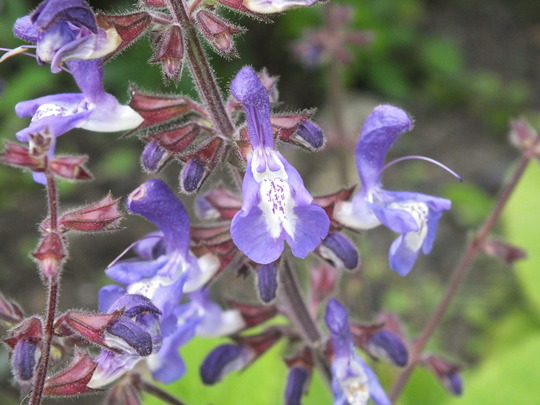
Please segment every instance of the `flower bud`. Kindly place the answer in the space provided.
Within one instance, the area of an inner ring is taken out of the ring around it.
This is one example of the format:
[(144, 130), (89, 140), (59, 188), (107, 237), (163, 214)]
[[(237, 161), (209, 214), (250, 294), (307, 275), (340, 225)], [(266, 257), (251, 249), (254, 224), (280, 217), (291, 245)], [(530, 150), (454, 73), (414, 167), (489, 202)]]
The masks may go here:
[(367, 348), (370, 354), (374, 355), (374, 356), (383, 358), (390, 362), (390, 363), (403, 368), (408, 362), (408, 351), (402, 340), (394, 333), (388, 330), (383, 329), (375, 332), (367, 338)]
[(200, 368), (201, 379), (205, 385), (212, 385), (220, 381), (227, 373), (238, 370), (247, 365), (252, 356), (248, 349), (239, 345), (231, 344), (225, 344), (217, 347), (205, 358)]
[(46, 280), (56, 277), (61, 267), (61, 264), (66, 256), (64, 248), (64, 242), (62, 237), (56, 232), (48, 232), (41, 241), (36, 251), (32, 255), (39, 263), (40, 274)]
[(142, 153), (141, 158), (141, 163), (144, 170), (151, 173), (155, 173), (159, 171), (165, 164), (169, 160), (170, 154), (156, 141), (152, 139), (145, 147)]
[(203, 164), (197, 160), (189, 160), (184, 166), (181, 171), (180, 176), (180, 184), (182, 191), (188, 194), (194, 193), (198, 190), (202, 183), (205, 177), (206, 170)]
[(284, 405), (301, 405), (301, 399), (305, 391), (308, 380), (309, 374), (306, 368), (299, 366), (290, 368), (287, 378), (287, 383), (285, 391), (285, 398)]
[(246, 328), (250, 328), (261, 324), (274, 317), (277, 313), (277, 309), (273, 306), (253, 305), (241, 303), (234, 301), (229, 301), (229, 305), (233, 308), (239, 311), (245, 324)]
[(310, 148), (316, 151), (321, 149), (324, 145), (325, 141), (324, 134), (321, 128), (310, 120), (304, 120), (299, 126), (297, 131), (296, 136), (306, 143)]
[(20, 384), (29, 383), (33, 379), (40, 354), (40, 351), (36, 342), (29, 339), (23, 338), (16, 343), (11, 359), (12, 372), (16, 381)]
[(459, 373), (459, 366), (450, 362), (442, 357), (433, 355), (430, 355), (422, 359), (422, 363), (436, 375), (439, 380), (452, 395), (459, 396), (463, 393), (463, 385), (461, 377)]
[(322, 242), (318, 249), (318, 254), (338, 269), (354, 270), (358, 265), (359, 259), (359, 255), (357, 250), (353, 243), (344, 235), (337, 232), (329, 234)]
[(278, 286), (278, 263), (276, 262), (263, 265), (259, 265), (257, 269), (257, 285), (259, 294), (259, 298), (266, 304), (270, 303), (275, 299)]

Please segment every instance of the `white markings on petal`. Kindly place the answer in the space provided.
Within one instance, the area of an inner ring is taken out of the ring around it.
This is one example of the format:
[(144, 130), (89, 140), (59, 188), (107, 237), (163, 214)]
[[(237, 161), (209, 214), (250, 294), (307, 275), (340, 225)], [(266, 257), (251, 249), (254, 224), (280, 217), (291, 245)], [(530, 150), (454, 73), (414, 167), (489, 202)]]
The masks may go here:
[(356, 359), (346, 358), (339, 362), (342, 364), (336, 364), (335, 366), (339, 371), (337, 376), (339, 385), (348, 404), (351, 405), (365, 405), (369, 402), (370, 394), (368, 384), (368, 378), (361, 364), (360, 365)]
[[(255, 151), (252, 160), (251, 168), (254, 178), (260, 185), (259, 191), (260, 201), (259, 205), (266, 223), (267, 230), (271, 237), (275, 239), (281, 236), (282, 229), (294, 239), (295, 224), (297, 219), (293, 211), (294, 206), (294, 202), (288, 180), (288, 176), (282, 163), (273, 150), (267, 149), (263, 151)], [(261, 167), (266, 169), (261, 171)]]
[(34, 122), (40, 119), (51, 116), (67, 116), (73, 113), (66, 108), (55, 104), (43, 104), (38, 107), (30, 122)]
[(395, 202), (388, 205), (388, 208), (399, 209), (404, 210), (411, 214), (418, 226), (418, 230), (407, 232), (404, 236), (403, 241), (408, 250), (416, 252), (416, 251), (420, 250), (427, 234), (428, 229), (427, 224), (429, 209), (425, 203), (419, 202)]

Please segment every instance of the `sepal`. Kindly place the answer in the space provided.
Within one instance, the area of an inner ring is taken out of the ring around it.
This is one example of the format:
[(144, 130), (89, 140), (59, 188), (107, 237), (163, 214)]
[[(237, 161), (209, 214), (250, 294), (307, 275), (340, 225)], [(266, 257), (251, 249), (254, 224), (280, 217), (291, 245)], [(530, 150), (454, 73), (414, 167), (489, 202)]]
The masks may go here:
[(432, 355), (428, 355), (421, 359), (421, 363), (433, 372), (442, 384), (443, 384), (450, 394), (457, 396), (463, 395), (463, 384), (461, 376), (459, 372), (461, 368), (457, 365), (440, 356)]
[(167, 83), (171, 80), (178, 82), (181, 74), (184, 56), (184, 41), (181, 27), (176, 24), (172, 24), (159, 31), (153, 31), (151, 34), (151, 38), (154, 49), (155, 49), (153, 57), (149, 63), (160, 64)]
[(46, 233), (40, 242), (36, 251), (31, 254), (39, 263), (40, 274), (46, 280), (56, 277), (66, 256), (65, 247), (65, 243), (63, 237), (57, 232), (50, 231)]
[(21, 322), (24, 317), (24, 313), (21, 307), (17, 303), (6, 298), (0, 293), (0, 322), (9, 327), (11, 327)]
[(58, 176), (70, 180), (89, 180), (94, 179), (90, 173), (83, 165), (87, 160), (89, 158), (86, 156), (66, 156), (64, 157), (56, 157), (49, 162), (49, 166), (52, 172)]
[(123, 15), (108, 15), (99, 13), (96, 17), (98, 25), (106, 30), (112, 27), (120, 37), (121, 41), (117, 48), (105, 57), (108, 59), (116, 55), (140, 38), (145, 32), (151, 22), (150, 14), (144, 11), (137, 12)]
[(67, 396), (76, 395), (84, 393), (94, 392), (95, 391), (87, 386), (92, 377), (97, 365), (93, 361), (90, 356), (82, 352), (76, 351), (73, 359), (70, 365), (65, 369), (54, 375), (46, 380), (44, 391), (44, 394), (48, 396)]
[(245, 28), (239, 27), (232, 24), (226, 20), (206, 9), (201, 9), (195, 13), (195, 21), (197, 26), (209, 43), (214, 49), (217, 52), (227, 58), (236, 57), (238, 56), (234, 45), (233, 36), (239, 34), (246, 32)]

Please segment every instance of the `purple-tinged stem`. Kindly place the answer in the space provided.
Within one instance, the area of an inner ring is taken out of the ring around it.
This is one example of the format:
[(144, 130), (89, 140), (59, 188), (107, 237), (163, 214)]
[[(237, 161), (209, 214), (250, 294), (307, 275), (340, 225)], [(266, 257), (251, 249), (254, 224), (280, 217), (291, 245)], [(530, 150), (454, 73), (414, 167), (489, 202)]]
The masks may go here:
[(408, 364), (398, 377), (395, 382), (391, 392), (391, 398), (394, 403), (398, 399), (415, 367), (418, 363), (421, 356), (431, 336), (444, 316), (452, 301), (461, 283), (469, 272), (471, 265), (477, 254), (481, 252), (484, 244), (489, 234), (499, 218), (509, 199), (523, 175), (528, 164), (533, 156), (534, 150), (540, 141), (540, 132), (534, 141), (528, 149), (524, 152), (511, 177), (503, 189), (499, 198), (495, 206), (476, 236), (470, 240), (463, 256), (454, 271), (443, 297), (435, 310), (427, 322), (419, 337), (415, 340), (412, 346), (410, 359)]
[(293, 270), (290, 265), (288, 260), (283, 260), (283, 264), (280, 271), (281, 291), (282, 297), (287, 305), (287, 309), (290, 313), (293, 322), (300, 332), (305, 341), (310, 348), (318, 366), (326, 382), (330, 384), (332, 377), (331, 371), (322, 351), (322, 337), (315, 321), (309, 311), (301, 292), (297, 279)]
[[(47, 279), (48, 285), (47, 308), (44, 333), (41, 348), (41, 356), (36, 375), (29, 405), (40, 405), (43, 396), (43, 392), (48, 370), (50, 355), (51, 343), (54, 332), (54, 322), (56, 317), (59, 289), (59, 279), (60, 269), (53, 272), (54, 275)], [(58, 203), (58, 198), (56, 180), (51, 171), (47, 169), (45, 173), (50, 223), (51, 230), (57, 233)]]
[(139, 382), (140, 382), (142, 390), (168, 404), (173, 405), (185, 405), (185, 403), (177, 399), (167, 392), (162, 389), (158, 386), (148, 381), (141, 378)]
[(227, 112), (216, 80), (194, 26), (187, 12), (187, 7), (184, 0), (167, 0), (167, 5), (177, 22), (181, 25), (185, 43), (186, 54), (191, 75), (195, 83), (198, 92), (204, 103), (209, 114), (215, 129), (220, 135), (227, 138), (231, 138), (234, 131), (234, 127)]

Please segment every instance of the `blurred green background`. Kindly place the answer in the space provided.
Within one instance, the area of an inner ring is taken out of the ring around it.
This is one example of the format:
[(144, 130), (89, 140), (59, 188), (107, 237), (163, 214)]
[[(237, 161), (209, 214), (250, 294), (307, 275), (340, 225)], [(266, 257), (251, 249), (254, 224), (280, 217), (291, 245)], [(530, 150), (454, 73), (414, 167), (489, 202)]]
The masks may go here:
[[(385, 185), (388, 189), (421, 191), (453, 199), (453, 210), (443, 216), (434, 250), (430, 256), (421, 257), (409, 277), (402, 278), (388, 270), (386, 254), (394, 235), (382, 228), (354, 236), (362, 252), (362, 269), (342, 276), (340, 295), (358, 321), (370, 321), (378, 311), (393, 311), (403, 319), (410, 339), (418, 333), (438, 300), (470, 234), (480, 225), (494, 203), (500, 186), (520, 153), (507, 143), (510, 120), (523, 116), (540, 126), (540, 2), (532, 0), (452, 0), (331, 0), (355, 7), (352, 29), (370, 30), (375, 38), (369, 47), (351, 49), (353, 59), (342, 71), (347, 90), (344, 103), (345, 147), (354, 146), (364, 118), (378, 103), (391, 103), (406, 109), (415, 119), (415, 129), (392, 147), (389, 158), (410, 154), (426, 155), (445, 163), (465, 178), (461, 185), (436, 167), (420, 162), (407, 162), (386, 172)], [(399, 404), (539, 404), (540, 352), (540, 221), (540, 168), (533, 162), (496, 229), (496, 235), (526, 250), (529, 257), (511, 268), (494, 258), (479, 257), (429, 346), (429, 351), (443, 355), (463, 366), (464, 396), (454, 400), (429, 372), (417, 369)], [(327, 68), (305, 69), (294, 56), (290, 46), (304, 31), (322, 25), (322, 6), (276, 16), (272, 25), (225, 13), (233, 21), (250, 29), (235, 41), (242, 58), (229, 61), (209, 52), (224, 92), (235, 72), (245, 63), (280, 76), (279, 86), (282, 112), (317, 107), (316, 120), (325, 128), (330, 143), (315, 159), (293, 149), (283, 151), (300, 172), (313, 195), (332, 193), (340, 186), (358, 184), (353, 155), (345, 156), (335, 142), (328, 102)], [(0, 170), (0, 290), (23, 305), (29, 315), (42, 312), (45, 293), (28, 254), (37, 242), (36, 225), (45, 217), (44, 193), (28, 174), (4, 166)], [(232, 375), (213, 388), (202, 387), (198, 374), (198, 364), (219, 341), (197, 339), (181, 350), (189, 367), (186, 377), (168, 388), (189, 405), (253, 404), (260, 405), (281, 403), (287, 369), (281, 358), (284, 346), (277, 346), (245, 372)], [(88, 184), (61, 183), (61, 201), (66, 208), (97, 200), (110, 189), (115, 196), (124, 197), (146, 178), (138, 163), (143, 144), (138, 139), (76, 131), (60, 138), (58, 152), (90, 155), (89, 167), (97, 180)], [(71, 256), (64, 275), (60, 307), (95, 309), (97, 289), (108, 281), (102, 271), (117, 254), (151, 227), (139, 218), (127, 218), (121, 232), (94, 236), (76, 235), (70, 239)], [(51, 75), (47, 67), (40, 67), (31, 59), (20, 55), (0, 65), (0, 137), (9, 140), (28, 123), (16, 117), (13, 111), (16, 102), (49, 94), (77, 90), (68, 74)], [(146, 37), (106, 64), (105, 88), (126, 103), (129, 82), (157, 93), (195, 94), (186, 67), (179, 85), (164, 86), (158, 66), (147, 65), (151, 50)], [(22, 43), (12, 37), (11, 28), (16, 18), (25, 14), (38, 3), (19, 0), (0, 0), (0, 47), (13, 48)], [(7, 350), (0, 351), (0, 404), (20, 404), (17, 390), (10, 383)], [(251, 288), (253, 280), (236, 279), (233, 275), (220, 279), (214, 289), (217, 300)], [(331, 404), (330, 395), (318, 377), (314, 377), (305, 404)], [(118, 13), (132, 9), (134, 2), (99, 0), (91, 3), (95, 8)], [(382, 363), (373, 365), (388, 389), (398, 371)], [(173, 163), (160, 174), (176, 185), (179, 166)], [(348, 172), (344, 183), (339, 166), (344, 164)], [(66, 399), (62, 403), (83, 403), (83, 399)], [(148, 397), (147, 404), (161, 403)], [(88, 397), (88, 403), (95, 403), (96, 397)], [(182, 198), (189, 207), (192, 199)]]

